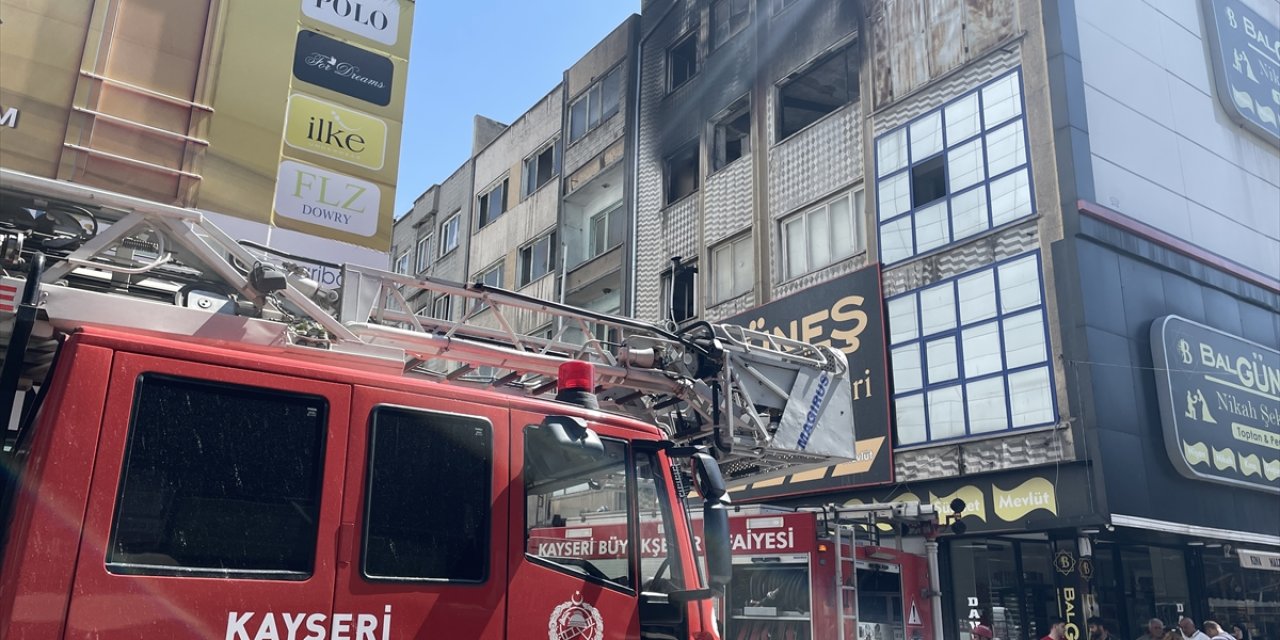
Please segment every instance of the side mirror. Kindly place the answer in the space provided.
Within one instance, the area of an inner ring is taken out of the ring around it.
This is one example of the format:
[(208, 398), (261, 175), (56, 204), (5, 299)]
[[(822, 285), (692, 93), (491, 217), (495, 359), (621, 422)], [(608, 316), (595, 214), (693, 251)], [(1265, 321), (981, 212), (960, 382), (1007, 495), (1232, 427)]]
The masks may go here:
[(700, 492), (703, 497), (703, 533), (707, 559), (708, 579), (713, 586), (722, 587), (731, 581), (732, 562), (728, 511), (730, 504), (723, 478), (717, 463), (713, 457), (705, 453), (697, 453), (692, 456)]
[(561, 446), (566, 448), (579, 449), (588, 454), (604, 454), (604, 447), (597, 434), (582, 419), (563, 415), (548, 415), (542, 420), (540, 427), (546, 430), (547, 436)]

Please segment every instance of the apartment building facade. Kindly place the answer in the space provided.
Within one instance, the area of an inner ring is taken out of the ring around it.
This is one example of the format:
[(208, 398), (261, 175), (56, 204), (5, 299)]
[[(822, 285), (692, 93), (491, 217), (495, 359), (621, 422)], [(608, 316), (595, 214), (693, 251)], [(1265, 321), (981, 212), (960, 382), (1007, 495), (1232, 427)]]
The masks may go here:
[[(832, 468), (738, 487), (736, 499), (806, 506), (896, 500), (930, 501), (946, 512), (953, 498), (963, 499), (965, 532), (942, 543), (947, 636), (962, 638), (981, 620), (1004, 638), (1040, 638), (1048, 617), (1071, 610), (1080, 629), (1086, 616), (1107, 616), (1119, 634), (1137, 635), (1151, 616), (1242, 619), (1256, 631), (1275, 629), (1280, 582), (1248, 564), (1278, 549), (1280, 468), (1273, 448), (1279, 426), (1216, 390), (1196, 389), (1195, 402), (1244, 420), (1227, 435), (1173, 422), (1167, 394), (1190, 392), (1172, 360), (1155, 356), (1198, 340), (1205, 349), (1242, 353), (1269, 373), (1279, 339), (1280, 174), (1268, 119), (1276, 7), (1265, 2), (995, 2), (651, 0), (643, 4), (637, 159), (637, 315), (644, 319), (729, 321), (843, 348), (853, 369), (858, 459)], [(1250, 51), (1253, 76), (1237, 70), (1223, 102), (1212, 72), (1215, 63), (1229, 75), (1238, 51)], [(1242, 81), (1257, 80), (1245, 110)], [(1274, 408), (1276, 393), (1248, 399)], [(1196, 496), (1192, 505), (1169, 496)]]
[[(735, 487), (735, 500), (802, 506), (899, 500), (934, 502), (945, 513), (957, 497), (966, 505), (947, 519), (965, 527), (941, 538), (945, 636), (961, 640), (981, 621), (1007, 639), (1042, 637), (1049, 617), (1063, 614), (1081, 634), (1089, 615), (1108, 618), (1115, 634), (1137, 636), (1150, 617), (1237, 620), (1259, 636), (1280, 634), (1280, 455), (1280, 202), (1280, 53), (1273, 53), (1280, 8), (1273, 0), (971, 0), (834, 2), (823, 0), (645, 0), (641, 12), (566, 72), (562, 85), (478, 156), (470, 206), (488, 211), (496, 189), (523, 196), (529, 164), (558, 137), (562, 146), (552, 171), (557, 203), (526, 197), (484, 224), (471, 220), (467, 278), (663, 323), (729, 322), (838, 347), (850, 358), (858, 458), (830, 468)], [(545, 240), (559, 252), (547, 281), (527, 280), (524, 257)], [(556, 331), (530, 318), (520, 321), (525, 332)]]

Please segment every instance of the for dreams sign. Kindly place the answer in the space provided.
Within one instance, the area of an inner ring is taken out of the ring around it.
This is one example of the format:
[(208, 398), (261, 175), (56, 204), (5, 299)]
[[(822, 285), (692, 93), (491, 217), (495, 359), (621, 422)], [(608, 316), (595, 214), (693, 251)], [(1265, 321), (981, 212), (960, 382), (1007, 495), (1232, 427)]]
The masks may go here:
[(1280, 494), (1280, 352), (1177, 316), (1166, 316), (1153, 321), (1151, 339), (1166, 447), (1175, 467), (1183, 476)]

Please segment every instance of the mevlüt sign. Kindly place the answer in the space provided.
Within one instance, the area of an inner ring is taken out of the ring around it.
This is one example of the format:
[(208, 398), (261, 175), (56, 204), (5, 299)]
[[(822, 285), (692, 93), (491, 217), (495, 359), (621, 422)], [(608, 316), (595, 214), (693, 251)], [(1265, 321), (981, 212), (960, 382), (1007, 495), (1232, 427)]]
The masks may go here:
[(1187, 477), (1280, 494), (1280, 353), (1276, 350), (1176, 316), (1165, 316), (1152, 322), (1151, 343), (1167, 453), (1178, 471)]

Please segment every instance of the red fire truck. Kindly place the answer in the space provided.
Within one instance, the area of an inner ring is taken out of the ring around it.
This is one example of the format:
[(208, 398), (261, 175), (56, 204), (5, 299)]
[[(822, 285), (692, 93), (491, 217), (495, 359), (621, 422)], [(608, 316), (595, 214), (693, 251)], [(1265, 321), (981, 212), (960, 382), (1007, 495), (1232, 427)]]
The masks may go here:
[[(939, 595), (924, 549), (927, 540), (917, 537), (921, 550), (878, 545), (881, 525), (900, 533), (902, 524), (919, 533), (936, 533), (937, 519), (930, 505), (899, 503), (798, 511), (756, 506), (737, 508), (729, 519), (733, 573), (717, 608), (728, 640), (935, 640), (934, 616)], [(549, 553), (603, 566), (626, 560), (625, 523), (608, 513), (583, 514), (559, 527), (535, 529), (529, 540), (529, 553)], [(656, 523), (641, 531), (641, 556), (645, 562), (659, 563), (665, 552), (660, 527)], [(702, 521), (694, 519), (695, 541), (702, 541)]]
[[(676, 330), (527, 298), (517, 293), (347, 266), (341, 291), (321, 290), (291, 258), (237, 243), (194, 211), (0, 169), (0, 414), (7, 417), (0, 512), (0, 638), (380, 640), (399, 638), (720, 639), (709, 587), (729, 581), (730, 563), (722, 465), (730, 476), (776, 473), (853, 457), (849, 420), (823, 420), (849, 412), (848, 400), (825, 390), (848, 388), (844, 358), (834, 350), (707, 323)], [(608, 564), (532, 542), (533, 533), (584, 513), (608, 513), (619, 521)], [(432, 319), (407, 311), (406, 293), (417, 287), (468, 306), (462, 322)], [(613, 342), (523, 336), (510, 331), (511, 317), (535, 313), (580, 336), (610, 335)], [(684, 498), (691, 488), (702, 497), (706, 567), (697, 562)]]

